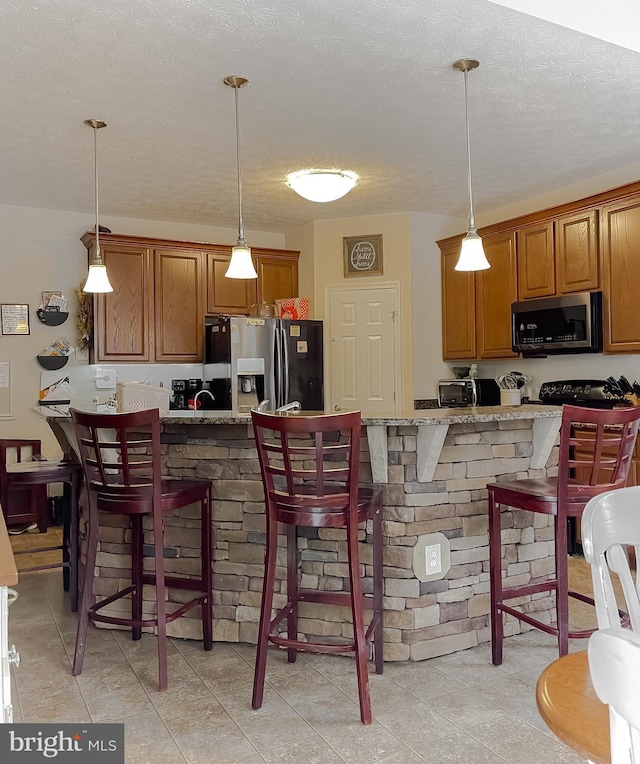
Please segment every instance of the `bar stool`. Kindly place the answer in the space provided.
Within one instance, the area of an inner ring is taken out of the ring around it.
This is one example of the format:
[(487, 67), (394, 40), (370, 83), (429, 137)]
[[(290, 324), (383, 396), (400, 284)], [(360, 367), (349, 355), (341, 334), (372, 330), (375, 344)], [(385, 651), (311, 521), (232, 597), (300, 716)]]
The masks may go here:
[[(565, 405), (562, 412), (558, 472), (557, 478), (519, 480), (488, 484), (492, 651), (494, 665), (501, 665), (504, 633), (503, 614), (507, 613), (522, 621), (558, 638), (559, 656), (568, 654), (568, 638), (587, 638), (594, 630), (570, 631), (569, 626), (569, 596), (593, 605), (593, 598), (568, 590), (567, 529), (569, 517), (580, 517), (589, 499), (601, 493), (623, 487), (627, 479), (640, 423), (640, 407), (608, 410), (597, 410)], [(555, 576), (541, 581), (505, 587), (502, 578), (502, 569), (508, 566), (502, 559), (501, 510), (503, 506), (509, 508), (554, 516)], [(544, 592), (556, 592), (556, 626), (548, 624), (507, 604), (506, 601)]]
[[(40, 533), (46, 532), (48, 527), (47, 484), (64, 483), (63, 520), (63, 544), (14, 551), (14, 556), (31, 555), (61, 550), (61, 562), (34, 565), (20, 570), (24, 573), (62, 567), (64, 591), (70, 591), (72, 612), (78, 610), (78, 505), (82, 471), (79, 464), (68, 459), (49, 461), (41, 457), (41, 444), (40, 440), (16, 439), (1, 439), (0, 444), (0, 501), (8, 525), (36, 522)], [(15, 450), (16, 462), (7, 463), (7, 453)]]
[[(184, 480), (161, 477), (161, 469), (159, 409), (155, 409), (123, 414), (93, 414), (70, 409), (73, 421), (89, 496), (89, 514), (85, 576), (73, 663), (73, 675), (79, 675), (82, 670), (89, 621), (131, 627), (133, 640), (140, 640), (143, 627), (155, 626), (157, 637), (159, 691), (168, 686), (166, 626), (196, 606), (201, 606), (204, 650), (212, 650), (212, 539), (210, 481), (192, 479)], [(131, 548), (132, 564), (131, 585), (93, 604), (93, 586), (99, 538), (99, 512), (124, 515), (129, 518), (132, 535)], [(201, 514), (201, 576), (191, 578), (164, 575), (164, 521), (166, 513), (199, 502)], [(151, 518), (154, 541), (155, 571), (147, 573), (143, 571), (144, 543), (143, 520), (144, 516)], [(166, 612), (165, 595), (168, 587), (196, 592), (195, 596), (172, 612)], [(103, 608), (120, 599), (131, 595), (131, 617), (121, 617), (100, 612)], [(154, 616), (143, 618), (143, 588), (144, 584), (155, 586), (156, 612)]]
[[(383, 673), (382, 597), (383, 593), (381, 489), (358, 488), (361, 412), (313, 416), (267, 414), (252, 411), (252, 419), (265, 493), (267, 531), (264, 578), (253, 689), (252, 707), (257, 710), (262, 704), (269, 642), (287, 649), (289, 663), (295, 663), (298, 651), (321, 653), (354, 653), (357, 673), (361, 721), (370, 725), (372, 718), (367, 665), (369, 643), (373, 645), (376, 673)], [(346, 528), (350, 592), (320, 591), (300, 588), (298, 582), (297, 532), (299, 527)], [(298, 634), (298, 612), (301, 601), (350, 606), (352, 614), (354, 637), (338, 644), (300, 638)], [(363, 594), (358, 544), (358, 524), (372, 520), (373, 568), (373, 593), (370, 597)], [(286, 588), (287, 604), (272, 618), (279, 522), (285, 527), (287, 549)], [(365, 634), (364, 609), (372, 611), (372, 617)], [(286, 635), (277, 629), (285, 618), (287, 623)]]

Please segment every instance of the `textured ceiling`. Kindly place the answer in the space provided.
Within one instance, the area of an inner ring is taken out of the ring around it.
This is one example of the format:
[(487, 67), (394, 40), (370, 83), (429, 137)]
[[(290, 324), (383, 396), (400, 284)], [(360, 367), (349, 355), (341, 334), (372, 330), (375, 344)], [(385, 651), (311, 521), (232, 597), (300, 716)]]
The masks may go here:
[[(413, 210), (465, 218), (467, 212), (463, 76), (450, 65), (460, 57), (478, 57), (482, 66), (469, 75), (474, 199), (477, 214), (639, 161), (640, 153), (638, 65), (640, 54), (483, 0), (111, 0), (0, 0), (0, 95), (4, 116), (0, 146), (0, 203), (92, 213), (93, 197), (93, 136), (85, 118), (105, 119), (109, 126), (99, 133), (101, 212), (106, 215), (235, 226), (237, 220), (234, 93), (221, 82), (229, 73), (248, 77), (250, 85), (239, 92), (245, 227), (280, 232), (313, 219)], [(334, 166), (358, 172), (360, 184), (342, 200), (322, 205), (300, 199), (283, 183), (287, 172), (311, 166)]]

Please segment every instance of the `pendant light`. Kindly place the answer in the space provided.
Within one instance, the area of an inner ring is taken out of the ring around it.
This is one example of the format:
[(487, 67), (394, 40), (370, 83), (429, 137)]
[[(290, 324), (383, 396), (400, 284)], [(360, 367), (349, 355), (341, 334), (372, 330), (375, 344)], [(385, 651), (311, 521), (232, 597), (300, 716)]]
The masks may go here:
[(472, 59), (460, 59), (453, 64), (453, 68), (464, 73), (466, 130), (467, 146), (467, 162), (469, 209), (469, 224), (467, 234), (463, 240), (459, 258), (454, 270), (463, 271), (475, 271), (489, 269), (490, 265), (485, 255), (481, 238), (478, 234), (474, 216), (472, 194), (471, 167), (470, 134), (469, 125), (468, 76), (468, 72), (479, 66), (479, 61)]
[(311, 169), (289, 173), (287, 183), (297, 194), (310, 201), (323, 203), (336, 200), (344, 196), (355, 186), (358, 177), (353, 171), (322, 169)]
[(94, 119), (87, 119), (84, 123), (93, 128), (94, 134), (94, 165), (95, 187), (95, 227), (96, 239), (93, 259), (89, 267), (89, 271), (88, 276), (82, 290), (87, 293), (108, 293), (113, 291), (107, 275), (106, 267), (102, 261), (99, 237), (100, 230), (99, 221), (98, 169), (97, 150), (97, 133), (99, 129), (106, 127), (106, 123), (102, 121)]
[(238, 204), (238, 238), (236, 246), (232, 250), (232, 256), (225, 277), (239, 279), (254, 279), (258, 277), (251, 258), (251, 250), (245, 242), (242, 214), (242, 196), (239, 137), (238, 89), (247, 85), (249, 81), (245, 78), (235, 75), (224, 77), (224, 84), (235, 89), (236, 144), (237, 174)]

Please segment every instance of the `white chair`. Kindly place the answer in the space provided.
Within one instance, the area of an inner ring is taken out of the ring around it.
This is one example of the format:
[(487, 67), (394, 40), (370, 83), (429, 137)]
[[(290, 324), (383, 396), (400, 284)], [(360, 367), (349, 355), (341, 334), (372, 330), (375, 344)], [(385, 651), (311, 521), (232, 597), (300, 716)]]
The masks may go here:
[(640, 764), (640, 634), (621, 629), (605, 629), (595, 632), (590, 638), (588, 648), (589, 667), (593, 684), (600, 701), (609, 705), (611, 748), (611, 764)]
[[(628, 550), (635, 547), (635, 558), (640, 562), (640, 486), (619, 489), (605, 493), (591, 499), (586, 506), (582, 518), (582, 540), (584, 556), (591, 568), (598, 629), (621, 628), (621, 624), (620, 604), (629, 616), (631, 629), (640, 634), (640, 599), (637, 573), (630, 569)], [(619, 578), (625, 602), (617, 604), (611, 576), (613, 571)]]

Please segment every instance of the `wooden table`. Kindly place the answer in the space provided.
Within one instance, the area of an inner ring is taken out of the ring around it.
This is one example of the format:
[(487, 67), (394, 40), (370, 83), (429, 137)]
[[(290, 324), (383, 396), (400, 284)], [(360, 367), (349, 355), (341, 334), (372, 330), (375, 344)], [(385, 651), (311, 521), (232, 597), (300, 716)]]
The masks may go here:
[(539, 713), (547, 725), (562, 742), (585, 758), (597, 764), (610, 764), (609, 708), (598, 699), (591, 681), (586, 650), (564, 656), (549, 665), (542, 673), (537, 683), (536, 698)]

